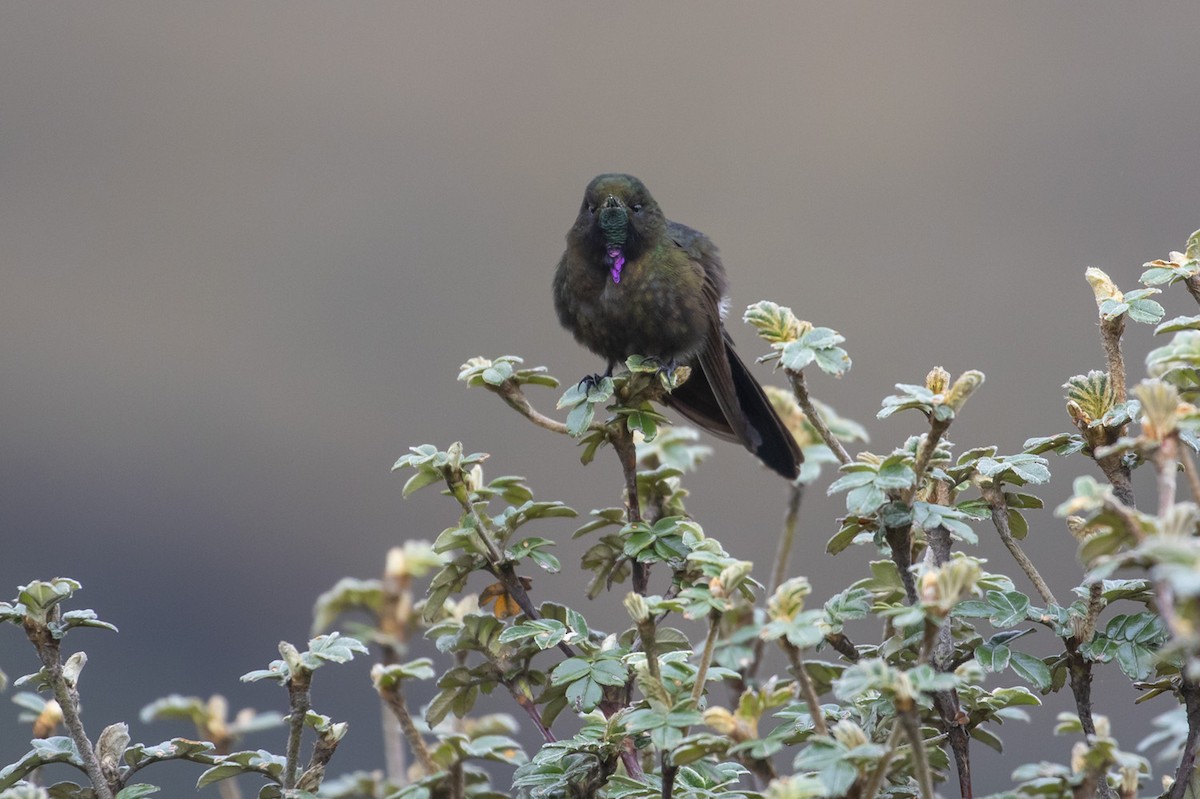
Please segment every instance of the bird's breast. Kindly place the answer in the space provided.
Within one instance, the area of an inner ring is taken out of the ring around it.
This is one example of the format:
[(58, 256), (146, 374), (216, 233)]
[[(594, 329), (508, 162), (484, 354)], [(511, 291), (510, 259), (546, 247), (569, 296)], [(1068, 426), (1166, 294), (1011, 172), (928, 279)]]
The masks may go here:
[(620, 283), (607, 280), (595, 302), (611, 337), (618, 341), (621, 352), (609, 356), (623, 359), (632, 353), (685, 362), (698, 353), (704, 343), (709, 322), (698, 293), (690, 290), (686, 284), (670, 273), (650, 269), (635, 263), (632, 268), (626, 267)]

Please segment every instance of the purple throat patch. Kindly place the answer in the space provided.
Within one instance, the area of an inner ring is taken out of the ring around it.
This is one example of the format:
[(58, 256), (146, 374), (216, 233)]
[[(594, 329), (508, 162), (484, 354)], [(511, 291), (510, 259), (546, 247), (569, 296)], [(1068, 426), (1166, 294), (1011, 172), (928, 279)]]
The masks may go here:
[(612, 279), (615, 284), (619, 284), (621, 279), (621, 273), (626, 260), (620, 247), (609, 247), (607, 251), (608, 259), (610, 263), (610, 272)]

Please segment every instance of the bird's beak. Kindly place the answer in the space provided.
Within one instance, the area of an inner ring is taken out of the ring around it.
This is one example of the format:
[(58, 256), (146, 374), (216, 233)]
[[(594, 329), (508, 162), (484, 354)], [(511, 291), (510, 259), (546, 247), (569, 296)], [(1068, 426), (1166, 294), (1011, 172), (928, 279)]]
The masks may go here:
[[(617, 231), (623, 231), (628, 221), (628, 212), (624, 203), (617, 197), (610, 195), (604, 201), (599, 213), (599, 222), (602, 229), (608, 234), (610, 242)], [(623, 243), (625, 233), (621, 232), (620, 238)]]

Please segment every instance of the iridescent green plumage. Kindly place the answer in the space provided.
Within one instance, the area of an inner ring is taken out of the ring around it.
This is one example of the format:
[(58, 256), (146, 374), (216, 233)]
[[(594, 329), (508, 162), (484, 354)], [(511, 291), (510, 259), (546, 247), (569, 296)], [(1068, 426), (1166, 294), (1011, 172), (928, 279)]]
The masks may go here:
[(581, 343), (606, 360), (609, 372), (632, 353), (657, 358), (664, 364), (691, 365), (693, 375), (666, 398), (668, 403), (689, 419), (718, 436), (741, 443), (782, 476), (795, 478), (802, 458), (798, 446), (735, 351), (721, 323), (727, 282), (715, 245), (702, 233), (668, 220), (640, 180), (624, 174), (604, 174), (589, 182), (580, 212), (567, 237), (568, 244), (554, 278), (555, 305), (561, 322)]

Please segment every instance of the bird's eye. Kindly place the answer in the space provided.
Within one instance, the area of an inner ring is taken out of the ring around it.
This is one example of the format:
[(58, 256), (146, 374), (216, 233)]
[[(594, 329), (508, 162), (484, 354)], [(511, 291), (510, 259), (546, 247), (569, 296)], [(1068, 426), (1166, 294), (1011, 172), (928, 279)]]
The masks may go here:
[(634, 204), (632, 207), (635, 213), (640, 213), (642, 210), (643, 206), (640, 204)]
[(593, 204), (589, 204), (588, 207), (588, 211), (590, 214), (594, 214), (597, 207)]

